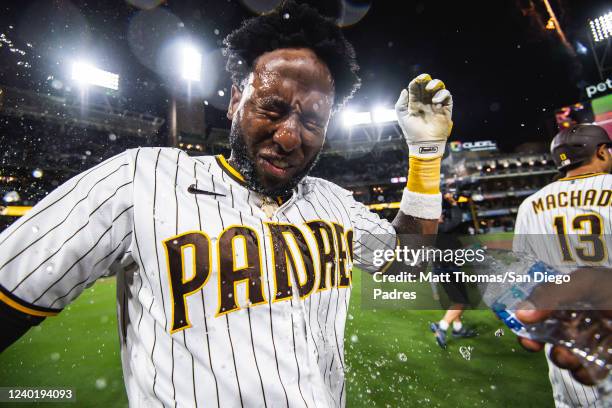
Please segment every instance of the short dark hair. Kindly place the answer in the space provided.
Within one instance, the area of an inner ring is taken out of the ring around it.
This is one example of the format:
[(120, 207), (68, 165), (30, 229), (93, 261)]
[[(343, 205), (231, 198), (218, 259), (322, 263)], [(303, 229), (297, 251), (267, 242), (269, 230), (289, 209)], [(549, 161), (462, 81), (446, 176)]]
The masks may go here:
[(282, 48), (309, 48), (327, 65), (333, 79), (335, 96), (334, 107), (338, 108), (351, 98), (360, 85), (360, 79), (357, 74), (359, 67), (356, 61), (354, 48), (346, 39), (341, 30), (332, 19), (323, 16), (316, 10), (308, 5), (290, 0), (283, 1), (273, 12), (245, 20), (240, 27), (229, 34), (224, 40), (225, 54), (228, 58), (226, 68), (231, 75), (233, 83), (239, 87), (252, 70), (258, 57), (267, 52)]

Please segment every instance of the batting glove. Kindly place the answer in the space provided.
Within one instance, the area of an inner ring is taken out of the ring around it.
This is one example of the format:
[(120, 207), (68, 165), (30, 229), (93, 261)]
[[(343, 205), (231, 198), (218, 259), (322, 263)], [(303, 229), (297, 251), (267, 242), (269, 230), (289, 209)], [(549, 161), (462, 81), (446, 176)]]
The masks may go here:
[(409, 149), (410, 156), (426, 159), (439, 157), (443, 155), (446, 141), (450, 134), (453, 123), (451, 119), (453, 103), (451, 93), (445, 88), (445, 84), (440, 80), (431, 78), (430, 74), (421, 74), (411, 81), (407, 89), (403, 89), (395, 106), (396, 115)]

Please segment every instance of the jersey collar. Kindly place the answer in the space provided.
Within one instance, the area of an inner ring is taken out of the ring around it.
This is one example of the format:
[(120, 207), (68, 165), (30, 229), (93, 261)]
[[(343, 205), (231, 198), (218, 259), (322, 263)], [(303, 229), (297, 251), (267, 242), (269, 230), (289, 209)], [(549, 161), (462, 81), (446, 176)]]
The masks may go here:
[[(227, 160), (223, 155), (216, 155), (215, 158), (217, 162), (220, 167), (228, 176), (241, 185), (246, 188), (248, 188), (245, 180), (238, 170), (233, 167)], [(282, 197), (278, 196), (272, 198), (280, 205), (289, 200), (290, 196), (288, 197)]]
[(218, 164), (225, 173), (231, 178), (235, 181), (242, 185), (246, 187), (245, 179), (235, 168), (231, 166), (224, 156), (220, 155), (216, 155), (215, 158)]
[(568, 177), (566, 177), (558, 179), (558, 181), (566, 181), (579, 179), (592, 177), (601, 175), (605, 175), (607, 173), (601, 172), (597, 172), (599, 173), (587, 173), (579, 175)]

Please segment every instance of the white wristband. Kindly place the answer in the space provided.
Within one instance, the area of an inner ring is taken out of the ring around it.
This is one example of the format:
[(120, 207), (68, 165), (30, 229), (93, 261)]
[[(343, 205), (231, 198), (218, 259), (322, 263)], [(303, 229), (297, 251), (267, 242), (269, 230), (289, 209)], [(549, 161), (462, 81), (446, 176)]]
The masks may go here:
[(442, 212), (442, 197), (440, 193), (434, 194), (426, 194), (411, 192), (405, 187), (400, 205), (400, 209), (404, 214), (424, 219), (439, 219)]
[(408, 143), (409, 151), (409, 155), (412, 156), (424, 159), (439, 157), (443, 156), (445, 149), (446, 141), (434, 141), (430, 142)]

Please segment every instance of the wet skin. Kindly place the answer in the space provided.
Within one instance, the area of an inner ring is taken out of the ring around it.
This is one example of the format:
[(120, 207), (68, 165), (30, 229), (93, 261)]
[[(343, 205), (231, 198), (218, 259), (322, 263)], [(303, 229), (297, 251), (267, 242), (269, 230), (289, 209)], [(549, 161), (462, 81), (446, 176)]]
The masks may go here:
[[(334, 101), (333, 79), (326, 64), (318, 58), (312, 50), (305, 48), (283, 48), (262, 54), (257, 60), (252, 72), (242, 90), (234, 84), (227, 116), (232, 122), (232, 131), (237, 128), (246, 148), (246, 155), (253, 164), (259, 183), (268, 191), (277, 190), (289, 184), (293, 177), (307, 170), (322, 148)], [(398, 234), (436, 235), (437, 230), (437, 220), (420, 219), (399, 211), (392, 224)], [(237, 161), (233, 151), (228, 162), (235, 166)]]
[[(282, 48), (263, 54), (257, 59), (252, 73), (242, 91), (233, 85), (230, 104), (227, 115), (230, 120), (238, 122), (249, 159), (253, 162), (259, 183), (269, 190), (279, 189), (290, 182), (292, 178), (306, 169), (322, 148), (331, 113), (334, 97), (333, 81), (326, 64), (321, 61), (312, 50), (303, 48)], [(234, 164), (232, 155), (229, 164)]]

